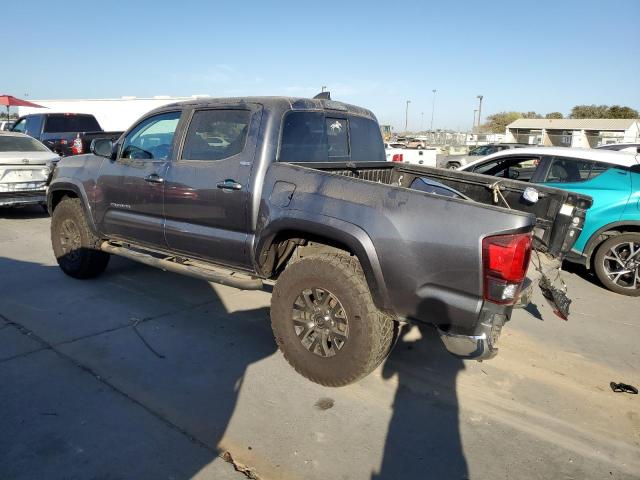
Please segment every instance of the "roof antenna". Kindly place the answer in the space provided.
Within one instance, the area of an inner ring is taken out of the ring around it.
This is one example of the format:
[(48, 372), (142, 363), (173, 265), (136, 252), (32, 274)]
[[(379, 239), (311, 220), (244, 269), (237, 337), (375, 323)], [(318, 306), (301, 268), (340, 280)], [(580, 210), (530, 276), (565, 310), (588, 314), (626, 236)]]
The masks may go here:
[(331, 100), (329, 91), (322, 91), (322, 92), (313, 97), (313, 99), (318, 99)]

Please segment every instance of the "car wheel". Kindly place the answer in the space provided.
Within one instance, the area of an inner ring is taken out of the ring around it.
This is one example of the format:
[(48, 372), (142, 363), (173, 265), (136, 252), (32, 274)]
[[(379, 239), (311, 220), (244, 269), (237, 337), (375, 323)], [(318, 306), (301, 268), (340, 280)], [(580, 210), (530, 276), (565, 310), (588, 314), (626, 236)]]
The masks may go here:
[(397, 323), (389, 316), (378, 310), (374, 304), (360, 264), (356, 257), (340, 254), (322, 254), (307, 257), (290, 264), (280, 276), (274, 288), (271, 303), (271, 322), (276, 341), (285, 358), (296, 371), (313, 382), (326, 386), (343, 386), (361, 379), (375, 369), (388, 354), (392, 346)]
[(447, 169), (454, 170), (455, 170), (460, 167), (460, 164), (455, 162), (452, 162), (447, 164)]
[(602, 243), (598, 249), (594, 261), (594, 266), (597, 277), (606, 288), (617, 293), (632, 296), (640, 296), (640, 233), (625, 233), (611, 237)]
[(81, 279), (96, 277), (104, 271), (109, 261), (110, 255), (99, 250), (100, 239), (95, 236), (91, 230), (86, 219), (82, 205), (78, 198), (65, 198), (54, 209), (51, 222), (51, 238), (54, 254), (61, 269), (69, 276)]

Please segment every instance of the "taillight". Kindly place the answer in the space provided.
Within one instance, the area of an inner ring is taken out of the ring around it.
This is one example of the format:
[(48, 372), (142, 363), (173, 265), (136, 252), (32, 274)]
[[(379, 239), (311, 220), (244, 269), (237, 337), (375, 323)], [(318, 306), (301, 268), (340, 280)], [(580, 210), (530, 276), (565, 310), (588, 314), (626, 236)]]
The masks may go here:
[(501, 304), (510, 304), (516, 300), (528, 268), (531, 254), (532, 238), (530, 234), (514, 234), (493, 236), (485, 238), (482, 243), (484, 294), (485, 300)]
[(82, 141), (79, 136), (79, 133), (76, 138), (73, 142), (72, 147), (71, 149), (73, 154), (82, 154), (83, 152), (83, 146)]
[(403, 162), (403, 154), (394, 154), (392, 157), (392, 162), (396, 162), (401, 163)]

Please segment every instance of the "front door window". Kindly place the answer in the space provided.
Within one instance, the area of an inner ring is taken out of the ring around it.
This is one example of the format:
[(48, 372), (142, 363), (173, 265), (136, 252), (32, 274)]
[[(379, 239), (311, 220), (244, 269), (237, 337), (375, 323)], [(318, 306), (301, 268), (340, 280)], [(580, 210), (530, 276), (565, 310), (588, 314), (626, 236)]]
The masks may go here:
[(157, 160), (167, 160), (171, 152), (173, 139), (180, 117), (180, 112), (169, 112), (145, 119), (127, 135), (123, 143), (121, 153), (121, 158), (130, 159)]

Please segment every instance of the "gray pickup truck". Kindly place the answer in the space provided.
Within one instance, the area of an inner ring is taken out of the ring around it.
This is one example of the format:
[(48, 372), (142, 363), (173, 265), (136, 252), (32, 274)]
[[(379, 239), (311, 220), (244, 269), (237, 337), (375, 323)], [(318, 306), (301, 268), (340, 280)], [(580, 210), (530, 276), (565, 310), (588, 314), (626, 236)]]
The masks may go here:
[(386, 162), (383, 142), (375, 116), (368, 110), (329, 99), (327, 94), (315, 99), (275, 97), (204, 99), (168, 105), (145, 115), (116, 141), (98, 140), (92, 144), (92, 154), (63, 158), (57, 166), (48, 193), (53, 251), (63, 272), (75, 278), (93, 278), (104, 271), (112, 253), (167, 270), (248, 290), (272, 285), (271, 318), (276, 341), (290, 364), (306, 378), (325, 386), (341, 386), (362, 378), (378, 366), (391, 349), (400, 325), (414, 321), (434, 323), (450, 352), (465, 358), (487, 359), (496, 354), (499, 334), (521, 293), (532, 248), (557, 257), (568, 251), (581, 230), (590, 197), (536, 185), (535, 190), (520, 182), (474, 174)]

